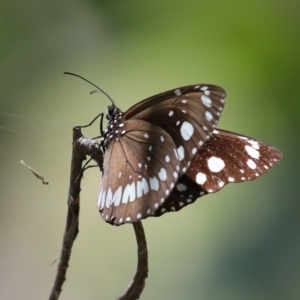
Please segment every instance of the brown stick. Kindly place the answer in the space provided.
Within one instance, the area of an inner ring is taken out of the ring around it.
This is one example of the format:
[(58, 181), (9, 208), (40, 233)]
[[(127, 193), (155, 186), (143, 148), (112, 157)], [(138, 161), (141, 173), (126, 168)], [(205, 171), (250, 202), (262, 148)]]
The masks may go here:
[(124, 294), (117, 299), (119, 300), (135, 300), (139, 298), (143, 290), (145, 285), (145, 281), (148, 275), (148, 255), (146, 239), (142, 224), (141, 222), (132, 223), (133, 225), (136, 237), (138, 249), (138, 260), (137, 269), (132, 282), (130, 284)]
[[(73, 127), (73, 146), (71, 166), (70, 183), (68, 199), (68, 208), (66, 225), (63, 240), (61, 254), (53, 287), (48, 300), (57, 300), (61, 292), (63, 284), (66, 278), (66, 273), (69, 263), (73, 243), (79, 231), (78, 229), (78, 225), (80, 206), (80, 191), (82, 164), (86, 157), (86, 155), (90, 155), (97, 163), (101, 171), (103, 171), (103, 154), (99, 148), (99, 144), (95, 141), (91, 139), (83, 137), (80, 127)], [(132, 300), (139, 299), (145, 285), (145, 280), (148, 274), (148, 257), (146, 240), (142, 224), (141, 222), (133, 223), (138, 247), (138, 260), (137, 269), (132, 282), (130, 284), (124, 294), (117, 299), (121, 300)]]
[(58, 265), (57, 273), (53, 287), (48, 300), (57, 300), (61, 292), (63, 284), (66, 278), (66, 272), (69, 265), (68, 263), (70, 258), (73, 243), (79, 231), (78, 228), (79, 213), (80, 207), (80, 190), (82, 162), (86, 159), (86, 154), (94, 155), (94, 158), (102, 169), (102, 152), (98, 149), (99, 145), (93, 140), (84, 138), (79, 127), (73, 127), (73, 146), (71, 166), (70, 183), (68, 198), (67, 200), (68, 206), (67, 218), (60, 259)]

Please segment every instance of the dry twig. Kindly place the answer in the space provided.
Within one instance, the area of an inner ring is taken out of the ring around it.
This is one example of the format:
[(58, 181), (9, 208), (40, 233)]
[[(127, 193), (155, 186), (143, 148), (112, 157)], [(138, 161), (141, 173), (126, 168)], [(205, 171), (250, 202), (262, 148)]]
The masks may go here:
[[(78, 228), (79, 213), (80, 207), (80, 196), (79, 198), (82, 170), (82, 164), (87, 155), (91, 156), (97, 163), (101, 171), (103, 171), (103, 154), (100, 149), (98, 143), (94, 140), (82, 136), (81, 127), (73, 127), (73, 146), (71, 166), (70, 183), (68, 198), (68, 208), (66, 225), (63, 240), (62, 248), (55, 280), (52, 290), (49, 297), (49, 300), (57, 300), (61, 292), (63, 284), (66, 278), (66, 273), (69, 263), (73, 243), (79, 231)], [(134, 276), (133, 280), (123, 295), (117, 299), (121, 300), (134, 300), (139, 298), (143, 290), (148, 272), (148, 258), (146, 241), (144, 232), (141, 221), (133, 224), (136, 236), (138, 247), (138, 263), (136, 273)]]

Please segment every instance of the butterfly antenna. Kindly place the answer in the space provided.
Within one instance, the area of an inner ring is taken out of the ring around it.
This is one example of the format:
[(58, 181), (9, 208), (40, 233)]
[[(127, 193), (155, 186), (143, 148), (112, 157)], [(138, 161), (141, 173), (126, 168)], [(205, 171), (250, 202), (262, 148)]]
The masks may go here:
[(92, 94), (96, 92), (101, 92), (106, 96), (108, 97), (114, 107), (115, 105), (115, 103), (113, 99), (105, 92), (99, 87), (90, 81), (79, 75), (74, 73), (68, 72), (64, 72), (63, 74), (71, 75), (74, 76), (78, 77), (94, 86), (95, 87), (98, 89), (89, 93)]

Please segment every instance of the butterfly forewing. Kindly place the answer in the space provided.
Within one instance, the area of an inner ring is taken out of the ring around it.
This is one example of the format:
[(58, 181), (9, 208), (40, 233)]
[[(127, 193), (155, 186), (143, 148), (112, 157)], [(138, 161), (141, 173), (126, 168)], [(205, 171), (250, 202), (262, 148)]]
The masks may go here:
[(193, 157), (197, 152), (210, 137), (223, 109), (225, 93), (223, 89), (210, 85), (196, 85), (176, 89), (151, 97), (135, 105), (123, 114), (116, 114), (109, 124), (105, 133), (105, 139), (103, 143), (106, 148), (104, 159), (104, 174), (99, 188), (98, 205), (101, 214), (106, 221), (116, 225), (140, 220), (154, 213), (165, 201), (170, 195), (177, 181), (186, 171), (190, 164)]
[[(221, 88), (217, 86), (208, 84), (194, 85), (186, 86), (175, 89), (170, 90), (147, 98), (137, 103), (128, 109), (124, 114), (124, 118), (127, 119), (135, 118), (139, 119), (143, 119), (145, 115), (145, 111), (148, 109), (153, 110), (154, 106), (170, 99), (176, 100), (179, 97), (184, 97), (190, 95), (191, 97), (195, 97), (197, 101), (202, 100), (200, 101), (209, 102), (213, 97), (212, 105), (220, 109), (218, 103), (221, 103), (222, 108), (224, 105), (224, 99), (226, 95), (225, 91)], [(209, 99), (205, 98), (208, 97)]]
[(197, 85), (180, 88), (152, 97), (147, 101), (155, 101), (155, 105), (145, 107), (146, 100), (130, 109), (124, 114), (124, 118), (128, 118), (128, 114), (132, 119), (145, 120), (151, 123), (159, 126), (169, 133), (176, 145), (176, 149), (180, 163), (180, 174), (184, 174), (192, 158), (200, 147), (209, 139), (212, 132), (218, 122), (219, 117), (224, 105), (225, 91), (218, 87), (209, 85)]

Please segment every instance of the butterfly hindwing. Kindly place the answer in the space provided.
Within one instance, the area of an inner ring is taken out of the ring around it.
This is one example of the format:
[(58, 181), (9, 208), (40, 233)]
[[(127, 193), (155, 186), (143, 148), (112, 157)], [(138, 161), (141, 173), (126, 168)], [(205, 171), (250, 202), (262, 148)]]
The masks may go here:
[(164, 203), (152, 216), (160, 216), (167, 212), (177, 211), (194, 202), (199, 198), (207, 194), (217, 192), (227, 184), (253, 180), (265, 173), (281, 160), (282, 156), (281, 152), (274, 147), (263, 142), (238, 134), (218, 129), (214, 131), (213, 135), (197, 153), (194, 157), (185, 175), (180, 177), (168, 199)]
[(281, 152), (274, 147), (263, 142), (238, 134), (218, 129), (219, 130), (215, 130), (211, 138), (192, 160), (192, 167), (187, 170), (186, 175), (197, 183), (209, 193), (213, 193), (218, 191), (229, 183), (248, 181), (253, 180), (267, 172), (271, 168), (280, 160), (282, 156)]
[[(99, 188), (98, 205), (101, 214), (106, 221), (118, 225), (127, 222), (133, 222), (145, 218), (155, 211), (165, 200), (169, 195), (175, 184), (178, 179), (179, 161), (175, 154), (176, 147), (170, 136), (162, 128), (144, 121), (130, 120), (124, 122), (126, 132), (121, 139), (112, 141), (105, 153), (104, 164), (104, 174)], [(111, 162), (113, 158), (114, 163)]]

